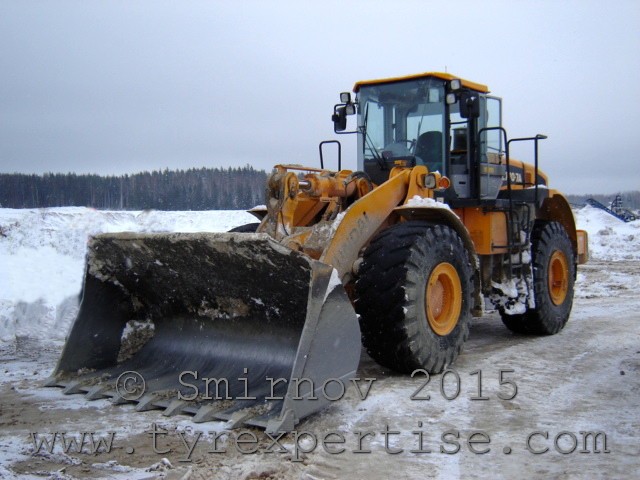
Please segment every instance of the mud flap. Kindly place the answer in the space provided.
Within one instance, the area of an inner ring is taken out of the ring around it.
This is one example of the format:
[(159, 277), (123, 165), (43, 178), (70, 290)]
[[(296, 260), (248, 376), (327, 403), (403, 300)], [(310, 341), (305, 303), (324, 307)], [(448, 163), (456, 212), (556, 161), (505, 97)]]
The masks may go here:
[[(111, 397), (116, 403), (136, 401), (138, 410), (162, 408), (165, 415), (185, 413), (194, 415), (194, 421), (225, 420), (233, 427), (245, 424), (267, 428), (268, 432), (291, 431), (301, 419), (322, 409), (341, 394), (342, 389), (355, 374), (360, 356), (360, 333), (356, 314), (332, 267), (286, 248), (265, 234), (194, 233), (144, 234), (123, 233), (98, 235), (90, 241), (81, 306), (49, 385), (64, 386), (64, 393), (86, 393), (90, 399)], [(132, 391), (117, 381), (126, 372), (136, 372), (144, 381), (144, 390)]]

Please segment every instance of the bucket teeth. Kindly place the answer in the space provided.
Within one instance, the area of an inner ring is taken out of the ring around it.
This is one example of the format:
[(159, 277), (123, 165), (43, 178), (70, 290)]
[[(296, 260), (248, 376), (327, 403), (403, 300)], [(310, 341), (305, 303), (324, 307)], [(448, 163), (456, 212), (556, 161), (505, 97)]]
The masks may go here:
[(227, 427), (231, 429), (237, 428), (241, 426), (249, 419), (255, 415), (255, 414), (250, 411), (245, 410), (241, 410), (233, 413), (227, 423)]
[(220, 409), (214, 405), (202, 405), (197, 411), (193, 418), (193, 423), (202, 423), (206, 422), (211, 421), (217, 418), (216, 414)]
[(44, 387), (57, 387), (62, 385), (56, 376), (51, 376), (47, 378), (43, 384)]
[(112, 404), (116, 405), (120, 405), (130, 403), (134, 402), (132, 400), (128, 399), (117, 393), (116, 393), (111, 400)]
[(146, 411), (161, 408), (154, 404), (158, 397), (154, 394), (146, 394), (138, 400), (138, 403), (135, 408), (136, 411)]
[(159, 390), (145, 393), (141, 398), (134, 400), (128, 399), (118, 394), (113, 383), (105, 383), (93, 384), (91, 377), (85, 377), (81, 380), (67, 380), (61, 381), (52, 377), (47, 380), (47, 386), (62, 387), (65, 395), (84, 394), (88, 400), (109, 399), (114, 405), (129, 404), (135, 403), (135, 410), (139, 412), (154, 410), (163, 410), (161, 415), (169, 417), (181, 414), (192, 415), (192, 422), (201, 423), (217, 420), (227, 422), (227, 428), (238, 428), (244, 425), (265, 428), (267, 421), (275, 416), (282, 406), (282, 400), (262, 402), (254, 400), (235, 400), (230, 403), (226, 400), (213, 400), (202, 403), (196, 403), (171, 397), (168, 390)]
[(111, 396), (108, 393), (111, 387), (107, 385), (95, 385), (88, 390), (85, 397), (89, 400), (96, 400)]
[(62, 392), (63, 394), (67, 395), (79, 393), (83, 392), (83, 386), (81, 381), (70, 381), (64, 388)]
[(188, 403), (187, 401), (177, 399), (170, 402), (170, 403), (165, 409), (161, 414), (168, 417), (176, 415), (180, 413)]

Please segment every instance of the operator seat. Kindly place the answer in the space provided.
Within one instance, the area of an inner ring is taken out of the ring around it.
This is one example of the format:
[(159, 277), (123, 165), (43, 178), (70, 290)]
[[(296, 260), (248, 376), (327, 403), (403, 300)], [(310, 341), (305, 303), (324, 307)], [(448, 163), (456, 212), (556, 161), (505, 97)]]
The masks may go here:
[(443, 137), (441, 132), (437, 131), (427, 131), (419, 136), (416, 143), (415, 156), (422, 160), (423, 163), (428, 167), (429, 171), (434, 171), (439, 170), (442, 174), (442, 139)]

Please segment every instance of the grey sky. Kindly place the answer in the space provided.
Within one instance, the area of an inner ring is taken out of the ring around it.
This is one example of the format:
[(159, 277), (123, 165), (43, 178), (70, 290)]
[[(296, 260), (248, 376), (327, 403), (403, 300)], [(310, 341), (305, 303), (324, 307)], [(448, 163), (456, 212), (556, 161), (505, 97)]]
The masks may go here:
[[(640, 4), (636, 0), (622, 1), (370, 1), (209, 2), (111, 1), (0, 1), (0, 172), (71, 172), (115, 174), (154, 169), (250, 165), (266, 169), (279, 162), (318, 164), (317, 142), (334, 137), (329, 115), (340, 91), (351, 90), (354, 81), (429, 71), (445, 71), (485, 84), (504, 101), (504, 123), (511, 137), (545, 132), (550, 138), (541, 144), (541, 166), (550, 176), (552, 185), (568, 193), (608, 192), (640, 189), (640, 138), (637, 111), (640, 101)], [(355, 169), (355, 141), (340, 135), (346, 167)], [(516, 150), (515, 156), (528, 160), (528, 152)]]

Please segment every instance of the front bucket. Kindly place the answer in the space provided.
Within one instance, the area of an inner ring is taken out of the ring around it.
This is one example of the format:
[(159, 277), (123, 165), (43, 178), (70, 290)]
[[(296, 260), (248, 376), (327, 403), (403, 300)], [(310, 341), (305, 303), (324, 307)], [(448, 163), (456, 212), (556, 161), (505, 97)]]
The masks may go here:
[(165, 414), (191, 413), (195, 421), (228, 420), (231, 427), (247, 424), (266, 428), (268, 432), (290, 431), (301, 418), (319, 410), (338, 397), (349, 379), (355, 375), (360, 355), (360, 333), (356, 315), (332, 267), (286, 248), (265, 234), (193, 233), (143, 234), (123, 233), (99, 235), (90, 240), (81, 307), (49, 385), (64, 386), (64, 393), (86, 393), (89, 399), (111, 397), (117, 402), (137, 401), (139, 410), (162, 408)]

